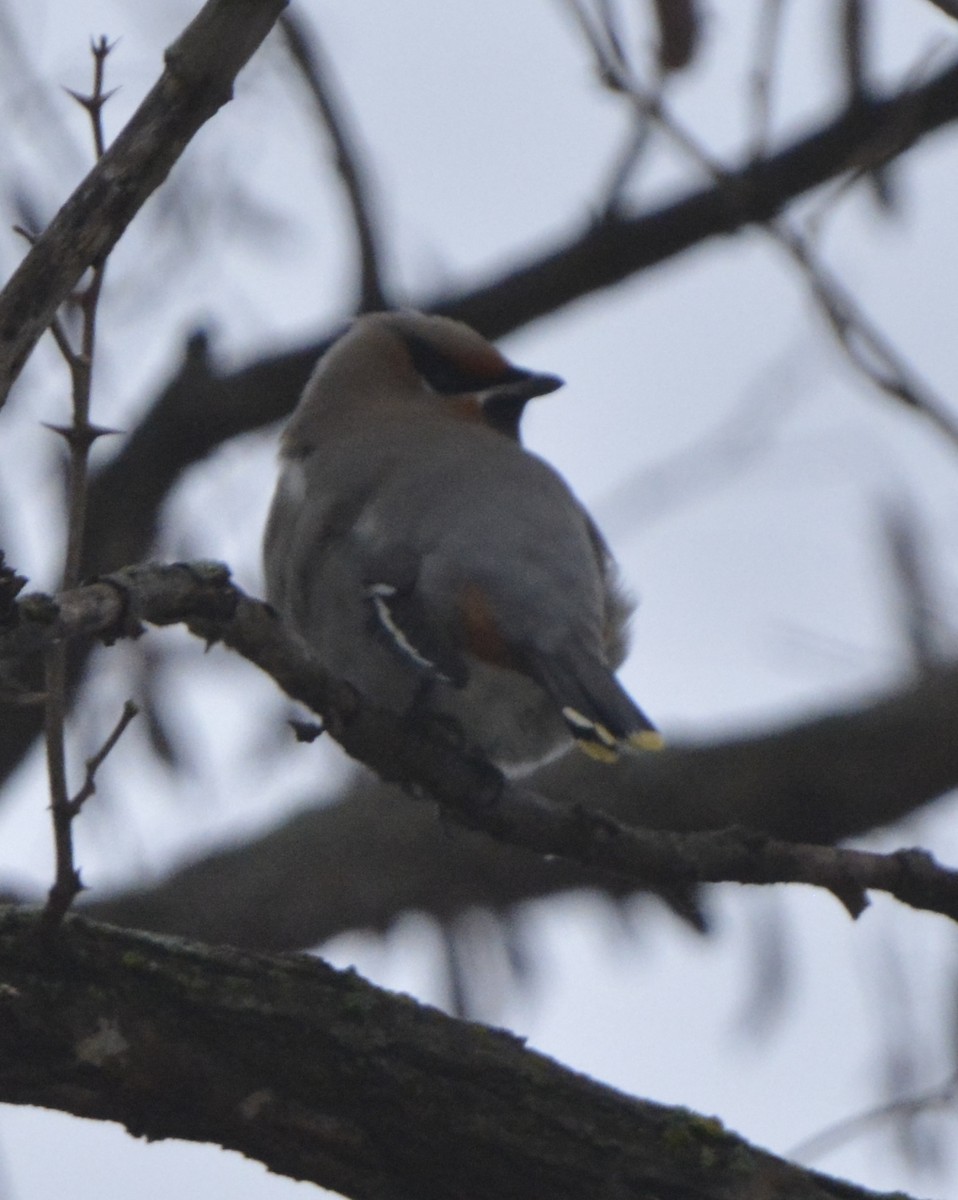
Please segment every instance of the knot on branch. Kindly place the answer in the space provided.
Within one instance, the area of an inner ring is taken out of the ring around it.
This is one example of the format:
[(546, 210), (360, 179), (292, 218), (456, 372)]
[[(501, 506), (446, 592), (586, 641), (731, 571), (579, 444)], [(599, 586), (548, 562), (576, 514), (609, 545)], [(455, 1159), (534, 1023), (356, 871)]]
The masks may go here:
[(220, 639), (222, 623), (233, 619), (240, 598), (231, 581), (230, 571), (224, 564), (215, 561), (200, 560), (192, 562), (181, 562), (168, 565), (146, 564), (126, 567), (94, 581), (110, 588), (120, 600), (119, 611), (106, 629), (99, 632), (106, 645), (124, 637), (138, 637), (144, 630), (144, 622), (166, 624), (186, 619), (193, 630), (206, 638), (208, 645)]
[(99, 633), (104, 646), (112, 646), (119, 640), (126, 638), (137, 639), (145, 632), (145, 625), (134, 613), (133, 593), (127, 581), (122, 577), (123, 571), (114, 574), (98, 577), (93, 581), (109, 588), (114, 592), (119, 602), (118, 613), (110, 627)]

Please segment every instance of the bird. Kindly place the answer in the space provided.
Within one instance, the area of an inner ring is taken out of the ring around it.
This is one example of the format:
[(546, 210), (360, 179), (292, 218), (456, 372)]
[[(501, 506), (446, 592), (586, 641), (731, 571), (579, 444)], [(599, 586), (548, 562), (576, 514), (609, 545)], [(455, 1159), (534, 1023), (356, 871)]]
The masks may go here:
[(556, 470), (521, 444), (520, 422), (526, 402), (563, 386), (560, 377), (517, 367), (472, 327), (447, 317), (404, 309), (360, 315), (320, 359), (280, 440), (281, 471), (265, 528), (263, 558), (267, 601), (309, 645), (331, 674), (348, 682), (367, 699), (398, 714), (438, 721), (495, 764), (510, 773), (521, 774), (575, 744), (598, 761), (613, 762), (625, 748), (658, 749), (662, 736), (614, 675), (625, 655), (632, 604), (622, 589), (610, 550), (588, 513)]

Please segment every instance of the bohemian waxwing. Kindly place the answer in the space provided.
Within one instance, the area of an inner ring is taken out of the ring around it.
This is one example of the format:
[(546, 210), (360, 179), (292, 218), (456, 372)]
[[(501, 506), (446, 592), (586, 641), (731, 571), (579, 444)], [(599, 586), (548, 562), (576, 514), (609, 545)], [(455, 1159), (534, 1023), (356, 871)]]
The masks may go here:
[(560, 378), (516, 368), (472, 328), (449, 319), (405, 311), (361, 316), (320, 361), (282, 438), (282, 471), (265, 533), (264, 556), (268, 599), (317, 652), (328, 669), (373, 701), (398, 713), (421, 713), (457, 722), (465, 740), (499, 764), (513, 768), (537, 763), (568, 745), (571, 738), (596, 758), (613, 761), (621, 744), (656, 747), (661, 741), (651, 722), (620, 686), (613, 672), (624, 656), (630, 606), (617, 586), (615, 566), (599, 531), (558, 474), (519, 443), (519, 419), (526, 401), (562, 386)]

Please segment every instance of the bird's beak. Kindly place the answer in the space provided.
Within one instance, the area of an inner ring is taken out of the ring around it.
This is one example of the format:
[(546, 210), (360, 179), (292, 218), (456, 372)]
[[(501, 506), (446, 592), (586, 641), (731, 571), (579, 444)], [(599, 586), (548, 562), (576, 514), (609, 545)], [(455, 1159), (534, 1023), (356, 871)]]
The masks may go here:
[(563, 385), (564, 381), (556, 375), (532, 372), (519, 368), (513, 368), (508, 377), (480, 393), (484, 420), (488, 425), (516, 441), (520, 440), (519, 425), (525, 405), (530, 399), (553, 392)]
[(523, 404), (530, 399), (551, 393), (564, 385), (564, 380), (557, 376), (551, 374), (531, 372), (520, 368), (514, 368), (509, 377), (501, 383), (497, 383), (482, 395), (485, 403)]

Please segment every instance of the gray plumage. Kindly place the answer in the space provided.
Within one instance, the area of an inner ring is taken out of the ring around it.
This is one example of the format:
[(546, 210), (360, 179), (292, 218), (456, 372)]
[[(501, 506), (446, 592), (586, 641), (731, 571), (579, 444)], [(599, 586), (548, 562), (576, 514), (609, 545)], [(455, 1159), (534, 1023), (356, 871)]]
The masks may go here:
[(654, 728), (612, 674), (623, 657), (629, 606), (616, 583), (614, 564), (597, 529), (558, 474), (518, 442), (518, 419), (525, 401), (560, 386), (561, 380), (515, 368), (473, 330), (454, 321), (407, 312), (363, 316), (320, 362), (282, 439), (282, 471), (263, 541), (268, 600), (313, 646), (331, 673), (347, 680), (371, 700), (400, 713), (423, 711), (458, 722), (465, 740), (501, 764), (514, 767), (538, 762), (576, 739), (597, 757), (612, 759), (620, 742), (655, 744)]

